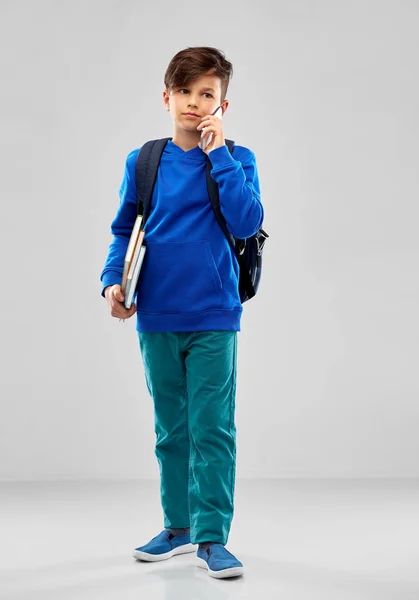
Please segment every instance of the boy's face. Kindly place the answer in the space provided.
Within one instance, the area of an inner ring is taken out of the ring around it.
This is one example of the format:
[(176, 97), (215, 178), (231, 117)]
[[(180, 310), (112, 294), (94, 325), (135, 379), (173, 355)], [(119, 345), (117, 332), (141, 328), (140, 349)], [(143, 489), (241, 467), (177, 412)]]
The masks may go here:
[[(222, 113), (224, 114), (228, 107), (229, 101), (225, 99), (221, 104), (221, 82), (220, 78), (214, 75), (204, 75), (193, 81), (183, 86), (163, 91), (164, 106), (168, 110), (174, 122), (175, 128), (192, 132), (196, 132), (198, 138), (202, 133), (196, 129), (199, 124), (205, 116), (213, 113), (218, 106), (222, 105)], [(197, 117), (188, 116), (187, 113), (195, 113)]]

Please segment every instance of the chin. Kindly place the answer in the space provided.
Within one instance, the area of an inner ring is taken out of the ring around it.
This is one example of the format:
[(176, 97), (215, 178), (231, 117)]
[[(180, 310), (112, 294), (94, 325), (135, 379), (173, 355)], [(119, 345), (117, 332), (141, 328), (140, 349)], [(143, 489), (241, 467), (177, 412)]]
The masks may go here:
[(184, 130), (191, 132), (195, 132), (198, 135), (200, 135), (200, 132), (196, 129), (196, 125), (192, 124), (188, 124), (182, 123), (181, 126)]

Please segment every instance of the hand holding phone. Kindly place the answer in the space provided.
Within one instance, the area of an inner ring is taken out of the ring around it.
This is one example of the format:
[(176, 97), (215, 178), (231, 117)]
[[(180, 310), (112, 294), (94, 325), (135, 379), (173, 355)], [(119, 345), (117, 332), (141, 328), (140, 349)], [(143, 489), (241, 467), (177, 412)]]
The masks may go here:
[[(205, 137), (205, 133), (206, 127), (203, 127), (201, 134), (200, 147), (203, 151), (210, 144), (213, 136), (212, 132), (209, 133), (209, 135)], [(222, 108), (220, 105), (211, 115), (216, 116), (220, 119), (222, 119)]]

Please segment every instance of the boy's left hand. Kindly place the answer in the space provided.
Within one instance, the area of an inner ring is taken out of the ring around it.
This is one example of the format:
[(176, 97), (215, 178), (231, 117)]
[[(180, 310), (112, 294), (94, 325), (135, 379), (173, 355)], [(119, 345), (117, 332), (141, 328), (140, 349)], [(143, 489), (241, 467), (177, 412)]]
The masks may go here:
[(198, 131), (205, 127), (205, 138), (211, 131), (213, 135), (211, 142), (206, 147), (203, 151), (208, 155), (211, 151), (226, 144), (223, 129), (223, 123), (221, 119), (213, 115), (208, 115), (203, 118), (201, 122), (197, 127)]

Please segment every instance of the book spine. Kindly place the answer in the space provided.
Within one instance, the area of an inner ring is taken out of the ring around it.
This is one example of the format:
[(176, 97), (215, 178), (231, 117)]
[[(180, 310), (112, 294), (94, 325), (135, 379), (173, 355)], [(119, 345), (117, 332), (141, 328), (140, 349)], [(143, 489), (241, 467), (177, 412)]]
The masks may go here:
[(129, 280), (132, 279), (133, 271), (134, 273), (135, 264), (140, 253), (145, 233), (144, 230), (140, 230), (140, 232), (137, 239), (133, 256), (128, 273), (127, 279)]
[(146, 246), (141, 246), (139, 254), (136, 261), (134, 270), (132, 278), (130, 281), (130, 288), (126, 298), (127, 298), (126, 306), (129, 310), (137, 287), (138, 278), (139, 280), (139, 275), (143, 261), (146, 250)]
[(121, 285), (121, 291), (125, 294), (127, 283), (127, 278), (129, 270), (133, 256), (134, 251), (139, 234), (143, 216), (138, 214), (133, 227), (124, 260), (124, 266)]

